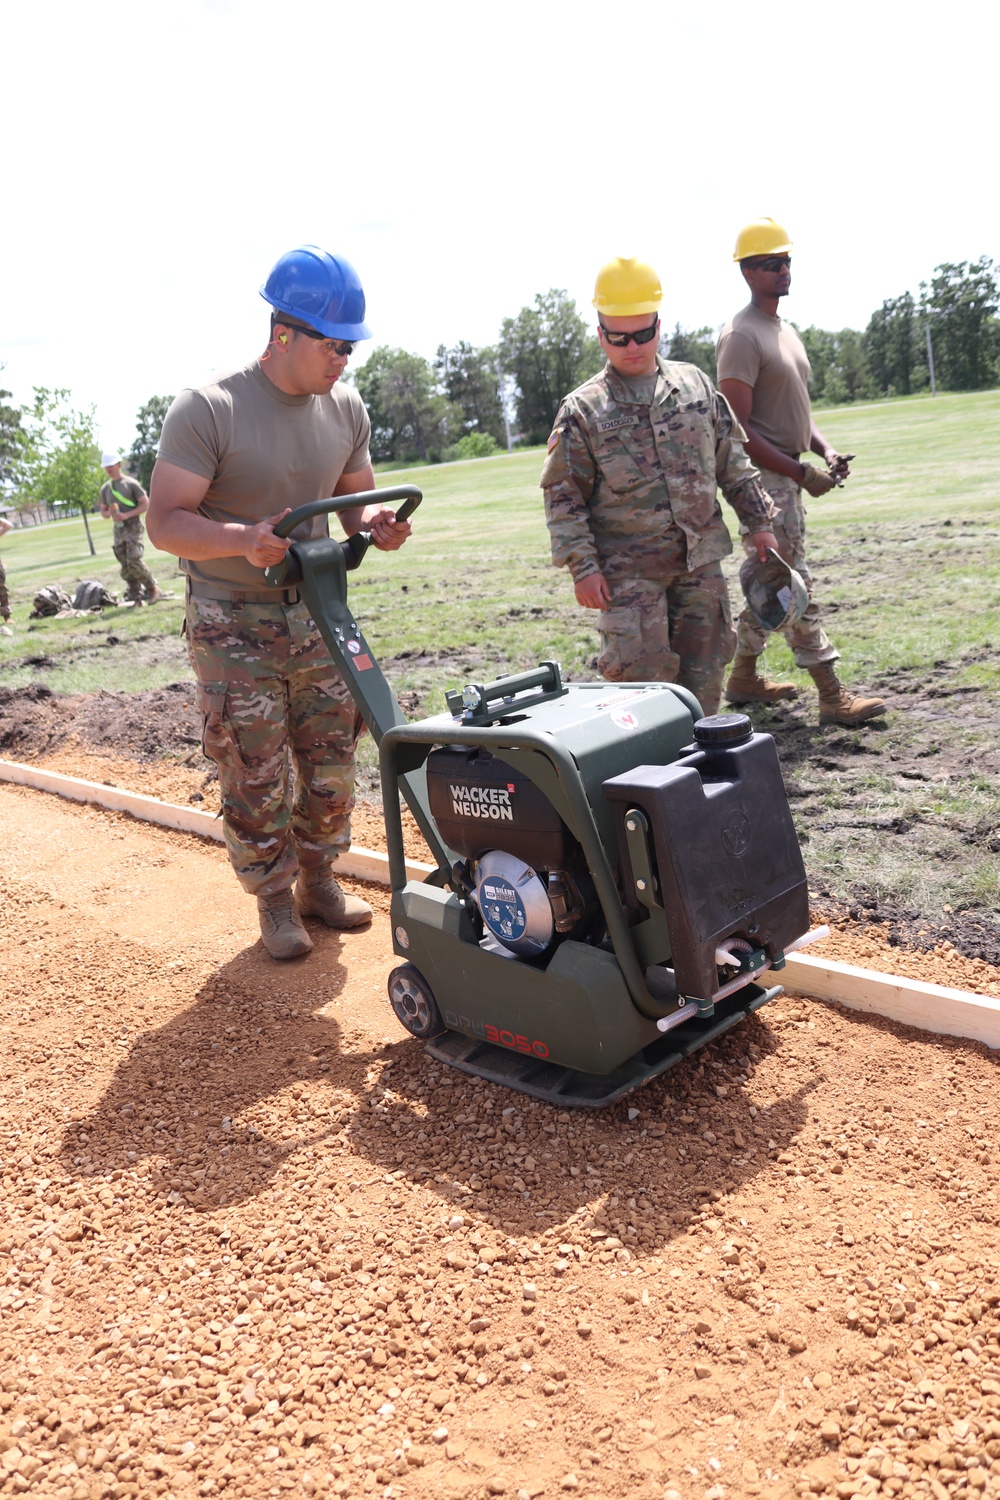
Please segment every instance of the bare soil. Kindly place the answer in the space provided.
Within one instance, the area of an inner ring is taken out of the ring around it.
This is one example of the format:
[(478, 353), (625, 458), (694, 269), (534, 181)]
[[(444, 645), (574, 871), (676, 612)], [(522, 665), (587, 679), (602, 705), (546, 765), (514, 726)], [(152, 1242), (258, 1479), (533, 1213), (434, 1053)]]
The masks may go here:
[[(568, 1115), (437, 1067), (393, 1021), (383, 989), (392, 958), (382, 891), (372, 928), (344, 936), (313, 925), (316, 950), (299, 964), (275, 965), (256, 942), (254, 913), (217, 846), (15, 787), (2, 785), (0, 1143), (4, 1188), (0, 1301), (0, 1492), (76, 1500), (123, 1496), (308, 1495), (456, 1500), (573, 1494), (604, 1500), (712, 1500), (763, 1495), (1000, 1495), (1000, 1256), (996, 1178), (997, 1059), (985, 1050), (789, 996), (612, 1110)], [(962, 985), (971, 961), (951, 954), (933, 977)]]
[[(893, 714), (891, 734), (881, 720), (856, 731), (818, 727), (812, 694), (772, 710), (753, 710), (754, 726), (774, 735), (807, 868), (818, 904), (838, 922), (873, 927), (889, 944), (931, 954), (947, 943), (965, 956), (1000, 966), (1000, 915), (990, 901), (948, 899), (950, 890), (978, 862), (1000, 853), (996, 788), (1000, 783), (1000, 759), (991, 698), (959, 680), (974, 658), (960, 658), (855, 687), (878, 692), (906, 713)], [(193, 682), (181, 682), (139, 693), (55, 694), (42, 681), (20, 689), (0, 686), (0, 757), (43, 763), (68, 772), (116, 784), (217, 811), (215, 769), (202, 757)], [(360, 807), (355, 843), (382, 838), (378, 779), (363, 764), (359, 778)], [(974, 784), (995, 791), (963, 804), (961, 790)], [(100, 774), (94, 755), (114, 762), (114, 775)], [(415, 693), (403, 704), (409, 713), (421, 708)], [(422, 858), (418, 835), (409, 852)], [(153, 782), (176, 789), (152, 791)], [(898, 893), (913, 884), (908, 898)]]

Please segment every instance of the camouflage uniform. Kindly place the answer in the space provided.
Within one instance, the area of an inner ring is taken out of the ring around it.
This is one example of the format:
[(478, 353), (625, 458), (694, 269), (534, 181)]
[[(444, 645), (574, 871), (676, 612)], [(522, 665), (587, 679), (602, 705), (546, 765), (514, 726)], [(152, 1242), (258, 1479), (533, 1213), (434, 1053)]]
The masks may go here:
[(200, 597), (197, 592), (187, 598), (186, 625), (190, 657), (198, 682), (198, 702), (203, 718), (203, 749), (218, 766), (226, 842), (231, 862), (245, 890), (256, 895), (274, 894), (290, 887), (298, 870), (320, 869), (350, 845), (350, 813), (354, 802), (354, 752), (364, 723), (304, 603), (262, 603)]
[(115, 520), (113, 530), (113, 552), (120, 565), (122, 577), (126, 582), (125, 599), (134, 601), (142, 598), (151, 599), (156, 595), (157, 587), (154, 577), (143, 561), (144, 548), (143, 539), (144, 531), (140, 517), (132, 516), (120, 522)]
[[(812, 577), (805, 558), (805, 509), (800, 488), (792, 478), (769, 470), (761, 470), (761, 482), (776, 507), (777, 518), (772, 528), (778, 542), (778, 553), (802, 576), (810, 595), (810, 601), (804, 615), (781, 631), (793, 653), (796, 665), (803, 668), (838, 660), (840, 655), (821, 626), (819, 606), (812, 600)], [(749, 608), (745, 606), (737, 623), (737, 654), (758, 657), (765, 649), (770, 632), (761, 625)], [(745, 552), (752, 554), (745, 527), (741, 526)]]
[(724, 668), (734, 655), (735, 637), (720, 561), (733, 547), (716, 494), (718, 486), (749, 531), (770, 529), (773, 509), (741, 444), (746, 437), (727, 403), (696, 366), (659, 360), (652, 400), (640, 399), (641, 381), (625, 381), (610, 365), (566, 398), (557, 416), (541, 478), (554, 565), (569, 567), (575, 584), (600, 571), (612, 592), (611, 608), (599, 615), (601, 646), (598, 668), (608, 680), (673, 680), (693, 691), (708, 714), (718, 710)]
[(0, 560), (0, 618), (7, 619), (11, 618), (11, 612), (9, 596), (6, 584), (6, 575), (4, 566), (2, 560)]

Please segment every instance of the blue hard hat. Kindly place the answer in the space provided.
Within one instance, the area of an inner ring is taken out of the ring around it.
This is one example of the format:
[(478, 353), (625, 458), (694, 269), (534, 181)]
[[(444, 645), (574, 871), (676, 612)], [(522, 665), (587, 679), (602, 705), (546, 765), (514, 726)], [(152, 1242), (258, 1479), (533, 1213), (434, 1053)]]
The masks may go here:
[(371, 332), (364, 320), (366, 310), (365, 295), (357, 273), (349, 261), (311, 245), (302, 245), (282, 255), (273, 267), (259, 294), (274, 308), (300, 319), (328, 337), (355, 340), (371, 338)]

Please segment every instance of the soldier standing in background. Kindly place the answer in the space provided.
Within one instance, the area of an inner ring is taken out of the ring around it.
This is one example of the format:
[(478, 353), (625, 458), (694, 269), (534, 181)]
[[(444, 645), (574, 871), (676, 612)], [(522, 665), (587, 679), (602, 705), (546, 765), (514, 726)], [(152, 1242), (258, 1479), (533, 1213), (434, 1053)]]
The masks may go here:
[(732, 658), (735, 640), (721, 560), (733, 547), (716, 494), (718, 486), (735, 510), (762, 562), (776, 541), (771, 529), (772, 507), (742, 446), (744, 435), (728, 405), (698, 368), (658, 357), (660, 282), (653, 268), (636, 260), (617, 258), (599, 271), (593, 302), (598, 311), (598, 337), (607, 361), (604, 369), (564, 399), (551, 434), (541, 478), (554, 565), (571, 569), (578, 603), (599, 612), (599, 671), (609, 681), (673, 681), (695, 693), (705, 714), (718, 712), (725, 666)]
[(137, 481), (122, 474), (119, 454), (105, 451), (100, 461), (109, 478), (100, 491), (99, 507), (102, 517), (113, 520), (113, 550), (126, 584), (125, 599), (133, 602), (153, 603), (162, 597), (152, 574), (143, 561), (143, 528), (140, 518), (148, 508), (148, 496)]
[[(9, 595), (6, 584), (6, 575), (2, 559), (0, 559), (0, 617), (3, 621), (4, 633), (11, 633), (7, 627), (11, 616)], [(0, 514), (0, 538), (12, 529), (11, 523), (7, 520), (5, 515)]]
[[(812, 419), (808, 387), (810, 365), (797, 331), (777, 316), (778, 301), (790, 291), (791, 243), (784, 228), (766, 217), (744, 227), (739, 234), (734, 256), (751, 291), (751, 300), (722, 331), (717, 346), (718, 386), (747, 432), (747, 450), (778, 513), (775, 528), (780, 556), (802, 576), (811, 597), (803, 616), (782, 628), (797, 665), (811, 674), (819, 692), (820, 724), (857, 725), (886, 711), (882, 699), (857, 696), (841, 684), (833, 666), (840, 656), (822, 628), (818, 606), (812, 600), (812, 579), (804, 556), (805, 514), (801, 489), (816, 497), (826, 494), (848, 478), (851, 455), (840, 455), (822, 435)], [(771, 703), (798, 696), (794, 683), (773, 682), (758, 672), (758, 660), (764, 651), (769, 633), (747, 607), (738, 620), (736, 658), (724, 694), (731, 704)], [(828, 466), (823, 471), (799, 460), (801, 452), (817, 453)], [(754, 538), (747, 535), (744, 546), (752, 552)]]

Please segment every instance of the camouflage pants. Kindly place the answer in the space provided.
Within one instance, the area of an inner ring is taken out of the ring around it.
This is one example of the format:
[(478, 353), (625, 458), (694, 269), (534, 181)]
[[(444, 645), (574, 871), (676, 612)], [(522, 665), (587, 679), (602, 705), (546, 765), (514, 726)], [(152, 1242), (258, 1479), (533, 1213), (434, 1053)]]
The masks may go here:
[(0, 560), (0, 617), (6, 619), (10, 618), (11, 613), (9, 596), (6, 584), (6, 574), (2, 560)]
[(318, 869), (350, 846), (350, 813), (354, 803), (355, 747), (364, 723), (304, 604), (242, 604), (189, 596), (185, 615), (189, 654), (198, 682), (198, 702), (202, 715), (204, 752), (218, 766), (225, 837), (230, 859), (245, 891), (269, 895), (290, 887), (299, 869)]
[(121, 576), (126, 581), (125, 599), (136, 600), (141, 597), (152, 598), (156, 591), (156, 583), (152, 574), (143, 561), (144, 548), (141, 535), (124, 532), (120, 533), (116, 527), (113, 542), (113, 551), (121, 569)]
[[(781, 631), (793, 652), (796, 665), (804, 669), (820, 663), (839, 660), (839, 654), (821, 626), (819, 606), (812, 600), (812, 578), (805, 559), (805, 511), (800, 488), (791, 478), (772, 471), (761, 470), (761, 482), (778, 509), (778, 516), (772, 527), (781, 557), (800, 573), (809, 592), (810, 600), (804, 615)], [(737, 654), (758, 656), (764, 651), (770, 634), (745, 606), (737, 623)], [(746, 534), (743, 534), (744, 548), (748, 555), (752, 552)]]
[(610, 681), (673, 681), (695, 693), (706, 715), (718, 712), (725, 666), (733, 657), (735, 643), (728, 590), (719, 562), (694, 572), (680, 572), (657, 581), (632, 577), (617, 578), (604, 569), (612, 597), (611, 608), (599, 615), (601, 646), (597, 669)]

